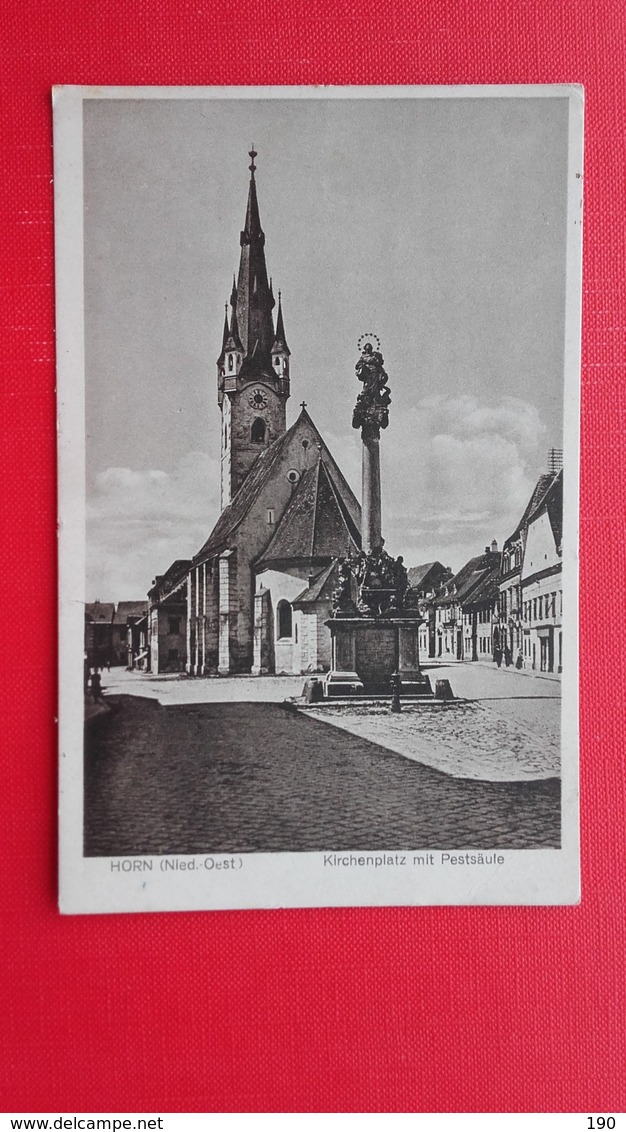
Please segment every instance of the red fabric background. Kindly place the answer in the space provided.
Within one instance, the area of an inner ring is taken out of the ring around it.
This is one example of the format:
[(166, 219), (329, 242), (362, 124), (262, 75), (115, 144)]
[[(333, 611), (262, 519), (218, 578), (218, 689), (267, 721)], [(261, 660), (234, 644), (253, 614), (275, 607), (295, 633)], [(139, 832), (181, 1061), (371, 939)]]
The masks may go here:
[[(620, 0), (128, 0), (4, 0), (0, 12), (2, 166), (0, 219), (3, 277), (0, 310), (3, 417), (2, 491), (5, 622), (0, 675), (2, 738), (2, 968), (0, 1104), (3, 1109), (38, 1111), (613, 1111), (626, 1109), (624, 745), (626, 735), (623, 631), (626, 495), (623, 452), (626, 427), (624, 197), (626, 5)], [(397, 909), (141, 915), (60, 918), (55, 909), (55, 451), (52, 168), (50, 90), (51, 84), (386, 83), (504, 83), (517, 82), (584, 82), (587, 96), (583, 378), (581, 566), (583, 904), (567, 909)]]

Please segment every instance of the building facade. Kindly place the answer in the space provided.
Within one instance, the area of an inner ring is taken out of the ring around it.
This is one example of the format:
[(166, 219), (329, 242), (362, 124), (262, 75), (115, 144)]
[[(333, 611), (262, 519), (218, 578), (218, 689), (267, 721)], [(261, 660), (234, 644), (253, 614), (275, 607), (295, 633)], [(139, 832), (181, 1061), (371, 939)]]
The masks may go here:
[(501, 648), (509, 650), (518, 666), (539, 671), (560, 672), (562, 663), (562, 585), (561, 576), (562, 546), (562, 468), (540, 476), (516, 529), (504, 543), (501, 574), (499, 582), (499, 612), (496, 633)]
[(493, 659), (493, 635), (492, 631), (498, 596), (497, 583), (501, 559), (495, 539), (482, 555), (470, 559), (454, 577), (444, 584), (442, 592), (433, 601), (435, 612), (435, 655), (437, 659), (449, 661)]
[(554, 476), (542, 500), (529, 517), (521, 575), (521, 593), (523, 620), (523, 667), (549, 673), (562, 671), (562, 625), (563, 603), (562, 576), (562, 541), (563, 475), (561, 471)]
[(147, 627), (148, 658), (147, 667), (153, 674), (185, 672), (187, 664), (187, 581), (191, 560), (175, 560), (164, 574), (156, 577), (148, 594)]

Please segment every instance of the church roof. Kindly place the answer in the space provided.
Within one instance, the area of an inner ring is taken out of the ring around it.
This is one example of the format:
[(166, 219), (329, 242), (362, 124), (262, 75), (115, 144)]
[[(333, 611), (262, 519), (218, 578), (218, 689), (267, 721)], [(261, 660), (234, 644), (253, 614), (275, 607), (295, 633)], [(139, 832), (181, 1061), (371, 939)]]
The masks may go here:
[(257, 571), (296, 559), (322, 560), (335, 558), (340, 554), (347, 554), (353, 548), (360, 548), (360, 533), (351, 518), (347, 507), (327, 465), (321, 456), (317, 463), (303, 473), (279, 523), (272, 539), (255, 567)]
[[(359, 506), (342, 477), (307, 411), (303, 408), (298, 418), (290, 428), (260, 453), (230, 504), (223, 510), (207, 540), (193, 560), (195, 565), (221, 553), (232, 546), (236, 532), (270, 479), (282, 456), (298, 429), (304, 424), (309, 426), (319, 438), (322, 453), (320, 458), (329, 474), (326, 479), (332, 476), (332, 492), (341, 500), (340, 513), (345, 515), (344, 526), (355, 531), (360, 544), (357, 525), (351, 515), (359, 515)], [(328, 526), (324, 523), (320, 527), (316, 545), (327, 545)], [(283, 516), (287, 513), (306, 476), (305, 471)], [(331, 552), (333, 557), (338, 553), (336, 544)], [(282, 524), (282, 519), (275, 532), (276, 536)]]
[(302, 605), (313, 604), (319, 600), (321, 596), (331, 596), (333, 587), (335, 583), (338, 570), (338, 560), (335, 559), (310, 579), (309, 584), (294, 600), (292, 604), (295, 608)]
[(260, 453), (231, 503), (221, 513), (208, 539), (194, 559), (194, 564), (218, 554), (228, 548), (235, 532), (248, 513), (269, 478), (298, 422), (296, 422), (291, 428)]
[(289, 356), (291, 354), (286, 341), (282, 308), (282, 298), (280, 290), (279, 297), (275, 339), (272, 348), (272, 352), (281, 351)]

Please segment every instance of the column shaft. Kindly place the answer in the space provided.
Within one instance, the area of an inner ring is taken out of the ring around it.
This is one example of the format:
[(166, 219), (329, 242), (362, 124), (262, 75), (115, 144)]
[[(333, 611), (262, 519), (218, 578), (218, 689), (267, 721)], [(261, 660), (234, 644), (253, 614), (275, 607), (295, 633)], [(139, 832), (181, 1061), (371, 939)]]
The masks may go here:
[(381, 529), (381, 489), (379, 436), (363, 436), (362, 459), (362, 547), (367, 552), (381, 545), (382, 538)]

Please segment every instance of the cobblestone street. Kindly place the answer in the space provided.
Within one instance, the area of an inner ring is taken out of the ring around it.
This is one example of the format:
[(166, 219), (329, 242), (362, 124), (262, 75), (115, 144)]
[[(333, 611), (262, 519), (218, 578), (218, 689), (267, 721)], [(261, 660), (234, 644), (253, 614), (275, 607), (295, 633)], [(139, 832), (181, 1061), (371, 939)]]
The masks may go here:
[[(468, 777), (459, 761), (444, 773), (418, 754), (407, 757), (390, 749), (386, 715), (376, 741), (267, 699), (264, 684), (280, 699), (299, 693), (303, 680), (155, 680), (117, 671), (102, 677), (111, 711), (88, 727), (85, 766), (85, 850), (88, 856), (148, 853), (303, 851), (400, 848), (534, 848), (558, 846), (560, 783), (546, 765), (528, 769), (512, 782), (510, 773), (493, 773), (493, 782)], [(457, 693), (463, 680), (488, 685), (490, 703), (460, 705), (437, 714), (450, 746), (450, 720), (480, 708), (503, 737), (516, 733), (520, 752), (532, 732), (535, 744), (543, 711), (556, 713), (558, 684), (507, 672), (460, 673), (460, 665), (450, 676)], [(466, 749), (468, 736), (462, 725), (452, 746)], [(499, 713), (509, 712), (508, 732)], [(228, 694), (229, 702), (208, 698)], [(231, 695), (233, 686), (242, 698)]]

